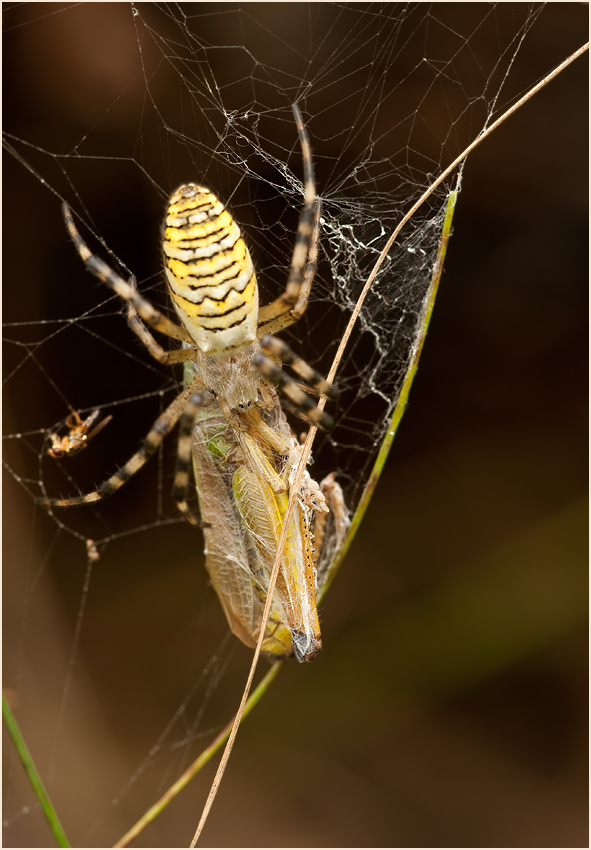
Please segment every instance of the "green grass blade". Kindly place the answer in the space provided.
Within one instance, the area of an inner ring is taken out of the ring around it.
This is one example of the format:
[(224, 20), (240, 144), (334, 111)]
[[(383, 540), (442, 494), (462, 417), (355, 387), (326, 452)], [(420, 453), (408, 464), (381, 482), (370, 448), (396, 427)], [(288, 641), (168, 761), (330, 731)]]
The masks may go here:
[(25, 743), (15, 718), (6, 700), (3, 695), (2, 702), (2, 707), (4, 723), (14, 743), (16, 750), (39, 802), (59, 847), (71, 847), (67, 839), (58, 817), (45, 790), (30, 753)]
[(336, 555), (328, 571), (326, 583), (318, 597), (318, 602), (322, 599), (331, 583), (361, 523), (381, 474), (403, 414), (415, 375), (430, 321), (437, 292), (443, 269), (458, 192), (458, 190), (449, 192), (440, 242), (431, 279), (423, 305), (418, 331), (398, 398), (392, 415), (389, 427), (383, 440), (373, 468), (356, 509), (346, 538), (340, 550)]
[[(228, 739), (234, 722), (233, 717), (208, 747), (204, 750), (182, 775), (165, 793), (136, 823), (113, 847), (125, 847), (142, 832), (144, 828), (150, 824), (190, 781), (210, 760)], [(243, 715), (243, 719), (247, 716), (262, 697), (271, 683), (284, 665), (283, 661), (276, 661), (248, 699)]]

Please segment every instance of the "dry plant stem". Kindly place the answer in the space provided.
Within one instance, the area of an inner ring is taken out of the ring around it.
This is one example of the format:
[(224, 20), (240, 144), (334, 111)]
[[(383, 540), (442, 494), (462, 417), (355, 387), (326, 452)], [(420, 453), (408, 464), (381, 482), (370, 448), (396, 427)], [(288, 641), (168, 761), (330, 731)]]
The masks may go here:
[[(349, 339), (354, 325), (370, 287), (398, 235), (402, 228), (431, 194), (479, 144), (541, 89), (577, 58), (589, 49), (589, 41), (558, 66), (539, 83), (531, 89), (498, 119), (479, 135), (442, 173), (405, 215), (388, 240), (368, 278), (354, 310), (342, 339), (327, 377), (328, 381), (332, 383)], [(228, 740), (190, 847), (195, 847), (205, 824), (227, 764), (231, 752), (251, 686), (259, 656), (283, 550), (286, 540), (289, 523), (302, 476), (307, 464), (312, 445), (317, 428), (311, 427), (307, 437), (295, 478), (290, 489), (290, 496), (269, 586), (266, 605), (263, 614), (258, 642), (241, 702)], [(318, 408), (323, 409), (325, 401), (321, 398)]]
[[(234, 718), (231, 719), (211, 743), (179, 778), (121, 839), (115, 843), (113, 847), (127, 847), (161, 812), (168, 804), (193, 778), (224, 744), (230, 734)], [(283, 665), (284, 661), (280, 660), (274, 663), (248, 700), (244, 713), (245, 718), (262, 696)]]
[[(265, 628), (269, 614), (276, 582), (288, 533), (289, 523), (310, 452), (317, 428), (313, 425), (309, 430), (300, 461), (290, 489), (290, 495), (280, 538), (269, 584), (266, 602), (261, 621), (259, 636), (241, 702), (234, 721), (231, 732), (211, 787), (197, 829), (189, 847), (195, 847), (205, 824), (229, 759), (242, 717), (260, 654), (261, 648), (265, 635)], [(318, 406), (321, 411), (324, 407), (325, 399), (321, 397)]]
[(370, 287), (399, 233), (403, 227), (435, 189), (454, 171), (478, 145), (541, 89), (561, 72), (577, 58), (589, 49), (589, 41), (558, 66), (539, 83), (531, 89), (510, 108), (477, 137), (442, 173), (405, 215), (388, 240), (369, 276), (365, 285), (360, 295), (341, 341), (330, 370), (327, 376), (327, 380), (332, 383), (351, 334), (354, 325)]

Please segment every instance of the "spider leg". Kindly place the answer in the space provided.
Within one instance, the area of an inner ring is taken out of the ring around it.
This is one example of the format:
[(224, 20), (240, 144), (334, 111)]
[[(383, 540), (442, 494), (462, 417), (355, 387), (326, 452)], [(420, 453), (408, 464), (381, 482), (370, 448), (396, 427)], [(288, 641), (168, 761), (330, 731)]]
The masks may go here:
[(195, 347), (176, 349), (168, 351), (162, 348), (149, 331), (137, 311), (134, 302), (129, 302), (127, 319), (131, 330), (137, 335), (152, 357), (160, 363), (164, 365), (172, 365), (194, 359), (195, 355)]
[(186, 329), (174, 323), (153, 307), (150, 302), (141, 296), (134, 287), (125, 281), (117, 274), (102, 260), (91, 252), (82, 238), (77, 229), (69, 206), (64, 202), (62, 206), (62, 210), (66, 226), (78, 252), (88, 270), (117, 293), (121, 297), (132, 304), (139, 315), (150, 327), (172, 338), (192, 343), (192, 339)]
[(261, 349), (267, 356), (286, 363), (292, 367), (297, 374), (314, 387), (319, 394), (323, 395), (332, 400), (336, 400), (338, 396), (338, 391), (333, 385), (328, 382), (315, 370), (301, 358), (293, 352), (285, 342), (271, 335), (264, 337), (261, 341)]
[(92, 503), (99, 501), (112, 495), (118, 490), (134, 475), (141, 469), (159, 447), (163, 440), (170, 432), (181, 416), (188, 402), (200, 387), (201, 379), (197, 376), (191, 383), (166, 409), (154, 422), (142, 445), (138, 451), (108, 479), (95, 490), (89, 493), (64, 499), (52, 498), (38, 498), (37, 503), (52, 507), (66, 507)]
[(271, 357), (280, 359), (287, 363), (320, 393), (332, 399), (337, 398), (337, 391), (333, 386), (324, 380), (320, 374), (292, 352), (286, 344), (274, 337), (267, 336), (261, 342), (262, 350), (254, 357), (253, 362), (261, 372), (272, 384), (277, 385), (282, 392), (292, 403), (304, 419), (308, 420), (323, 430), (329, 430), (333, 423), (332, 418), (326, 413), (318, 409), (317, 402), (305, 393), (276, 363)]
[(172, 494), (179, 510), (191, 524), (200, 527), (210, 527), (210, 523), (205, 523), (197, 519), (191, 511), (187, 502), (187, 498), (191, 481), (192, 457), (192, 429), (198, 410), (211, 395), (208, 391), (201, 390), (191, 395), (180, 418), (176, 467)]
[(301, 144), (304, 169), (304, 206), (301, 211), (287, 284), (284, 293), (271, 303), (259, 310), (259, 337), (269, 333), (275, 333), (296, 322), (303, 314), (306, 308), (316, 268), (321, 203), (316, 195), (310, 146), (308, 136), (298, 107), (294, 104), (293, 109)]
[(296, 383), (268, 358), (262, 354), (258, 354), (255, 358), (255, 362), (265, 378), (278, 387), (281, 391), (292, 403), (298, 414), (305, 420), (310, 421), (316, 426), (325, 431), (330, 430), (333, 424), (333, 418), (323, 411), (319, 410), (316, 402), (300, 389)]

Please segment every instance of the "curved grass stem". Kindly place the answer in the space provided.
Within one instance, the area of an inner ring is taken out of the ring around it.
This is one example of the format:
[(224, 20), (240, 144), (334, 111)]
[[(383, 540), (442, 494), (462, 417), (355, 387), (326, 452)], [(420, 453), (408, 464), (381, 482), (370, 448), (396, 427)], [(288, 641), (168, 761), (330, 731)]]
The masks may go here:
[(2, 704), (3, 721), (11, 737), (23, 766), (43, 812), (59, 847), (71, 847), (58, 817), (43, 784), (27, 746), (24, 741), (19, 727), (7, 701), (3, 694)]
[[(136, 823), (123, 837), (112, 846), (117, 847), (126, 847), (134, 839), (155, 819), (189, 782), (210, 760), (229, 738), (234, 722), (233, 717), (211, 743), (167, 791)], [(283, 661), (276, 661), (250, 696), (244, 708), (243, 717), (247, 716), (264, 694), (283, 666)]]

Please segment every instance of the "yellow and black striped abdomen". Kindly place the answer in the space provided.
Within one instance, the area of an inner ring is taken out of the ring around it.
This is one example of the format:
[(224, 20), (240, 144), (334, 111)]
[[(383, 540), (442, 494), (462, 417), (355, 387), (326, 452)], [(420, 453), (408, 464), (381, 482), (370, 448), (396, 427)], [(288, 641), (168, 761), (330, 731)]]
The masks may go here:
[(203, 353), (213, 355), (229, 355), (256, 341), (258, 317), (258, 292), (255, 272), (250, 254), (240, 234), (240, 229), (224, 206), (208, 189), (196, 184), (187, 184), (179, 188), (171, 197), (166, 218), (163, 243), (166, 275), (170, 290), (178, 315), (197, 346)]

